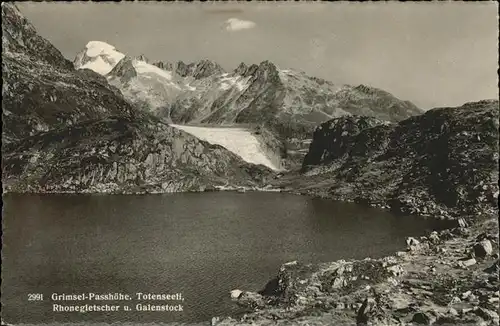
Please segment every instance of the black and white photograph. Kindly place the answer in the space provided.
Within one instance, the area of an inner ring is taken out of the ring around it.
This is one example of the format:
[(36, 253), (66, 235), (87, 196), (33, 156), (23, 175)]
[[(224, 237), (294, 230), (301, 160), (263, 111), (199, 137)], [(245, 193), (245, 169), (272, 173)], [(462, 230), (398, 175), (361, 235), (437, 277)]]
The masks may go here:
[(431, 1), (427, 2), (211, 1), (134, 1), (112, 2), (66, 1), (2, 1), (2, 222), (1, 325), (62, 325), (283, 326), (499, 325), (499, 173), (498, 2)]

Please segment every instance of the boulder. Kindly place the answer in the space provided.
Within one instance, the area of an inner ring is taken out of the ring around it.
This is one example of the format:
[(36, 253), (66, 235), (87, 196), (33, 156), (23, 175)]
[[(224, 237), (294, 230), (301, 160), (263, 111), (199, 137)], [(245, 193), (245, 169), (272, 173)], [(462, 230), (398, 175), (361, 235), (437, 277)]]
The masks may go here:
[(476, 259), (474, 258), (471, 258), (467, 259), (459, 261), (459, 264), (460, 266), (465, 268), (473, 265), (476, 264)]
[(402, 266), (400, 265), (392, 265), (394, 266), (387, 267), (387, 271), (391, 273), (392, 273), (392, 275), (397, 277), (402, 275), (404, 274), (404, 270)]
[(492, 254), (493, 250), (493, 248), (490, 240), (485, 239), (474, 245), (473, 250), (476, 257), (483, 258)]
[(357, 324), (367, 324), (367, 323), (370, 318), (370, 313), (374, 312), (376, 304), (375, 300), (372, 298), (366, 298), (361, 306), (358, 311), (357, 314), (356, 320)]
[(428, 313), (429, 312), (418, 312), (413, 315), (411, 322), (416, 324), (423, 325), (431, 325), (435, 322), (436, 318)]
[(500, 269), (499, 262), (498, 258), (497, 261), (490, 266), (485, 269), (484, 268), (484, 272), (492, 274), (498, 274)]
[(252, 309), (261, 309), (265, 307), (266, 306), (266, 302), (263, 296), (257, 293), (251, 292), (245, 292), (247, 291), (240, 293), (237, 300), (237, 304), (241, 306), (248, 307)]
[(435, 231), (433, 231), (429, 236), (429, 240), (434, 244), (436, 244), (440, 242), (440, 238), (437, 232)]
[(412, 237), (408, 237), (406, 240), (407, 247), (408, 246), (414, 246), (420, 244), (420, 242), (416, 239)]
[(244, 292), (242, 291), (237, 289), (230, 291), (231, 299), (238, 299), (241, 295)]
[(489, 321), (493, 321), (497, 326), (499, 322), (499, 316), (497, 312), (484, 308), (480, 307), (478, 309), (474, 310), (474, 313), (479, 316), (485, 320)]
[(347, 281), (344, 277), (340, 276), (333, 279), (332, 285), (332, 289), (336, 289), (344, 287), (347, 285)]
[(465, 228), (469, 226), (467, 222), (464, 218), (459, 218), (457, 221), (457, 226), (460, 228)]
[(406, 240), (407, 248), (410, 251), (416, 251), (420, 249), (421, 248), (421, 244), (420, 241), (412, 237), (408, 237)]
[(334, 304), (334, 308), (338, 310), (342, 310), (346, 309), (346, 304), (342, 302), (337, 302), (339, 303)]

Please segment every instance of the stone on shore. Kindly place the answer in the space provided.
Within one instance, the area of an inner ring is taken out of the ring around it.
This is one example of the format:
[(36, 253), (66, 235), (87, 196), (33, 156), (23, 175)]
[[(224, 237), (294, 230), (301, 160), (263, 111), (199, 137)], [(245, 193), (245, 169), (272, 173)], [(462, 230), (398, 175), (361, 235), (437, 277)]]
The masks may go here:
[(483, 258), (492, 254), (493, 250), (493, 248), (490, 240), (485, 239), (474, 245), (473, 250), (476, 257)]

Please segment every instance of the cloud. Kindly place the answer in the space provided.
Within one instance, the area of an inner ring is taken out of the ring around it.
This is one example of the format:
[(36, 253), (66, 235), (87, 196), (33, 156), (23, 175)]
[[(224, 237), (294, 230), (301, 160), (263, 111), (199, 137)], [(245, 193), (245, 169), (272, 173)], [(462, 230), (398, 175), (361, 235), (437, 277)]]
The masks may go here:
[(255, 23), (251, 21), (241, 20), (237, 18), (230, 18), (225, 22), (226, 24), (226, 30), (231, 31), (239, 31), (245, 29), (250, 29), (256, 26), (256, 24)]

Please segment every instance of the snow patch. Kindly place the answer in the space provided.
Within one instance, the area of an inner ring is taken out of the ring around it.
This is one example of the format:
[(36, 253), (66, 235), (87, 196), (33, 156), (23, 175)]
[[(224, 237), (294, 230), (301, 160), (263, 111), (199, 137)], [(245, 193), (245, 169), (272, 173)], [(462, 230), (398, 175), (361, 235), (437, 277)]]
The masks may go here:
[(134, 60), (133, 64), (136, 69), (138, 74), (142, 73), (146, 74), (150, 73), (158, 75), (168, 80), (172, 80), (172, 76), (171, 72), (167, 71), (164, 70), (155, 66), (139, 60)]
[(173, 81), (172, 73), (140, 60), (133, 60), (132, 63), (137, 73), (139, 79), (143, 80), (144, 82), (149, 81), (150, 85), (148, 86), (143, 85), (147, 89), (151, 87), (156, 88), (168, 87), (172, 89), (181, 90), (181, 87), (177, 83)]
[(87, 43), (86, 48), (87, 49), (86, 54), (89, 57), (95, 57), (100, 55), (104, 53), (105, 54), (109, 54), (118, 53), (115, 49), (115, 47), (107, 43), (99, 41), (91, 41)]
[(249, 86), (247, 82), (248, 82), (248, 79), (243, 79), (241, 80), (236, 83), (236, 87), (237, 87), (239, 91), (243, 91), (245, 89)]
[(231, 88), (231, 84), (227, 83), (221, 83), (220, 88), (220, 89), (225, 90), (227, 90)]
[(180, 125), (171, 124), (171, 126), (184, 131), (198, 138), (213, 144), (217, 144), (222, 146), (239, 156), (246, 162), (254, 164), (262, 164), (274, 170), (281, 170), (278, 166), (274, 165), (261, 148), (261, 145), (257, 138), (249, 131), (241, 128), (215, 128)]
[(248, 81), (249, 77), (245, 78), (239, 77), (227, 77), (227, 74), (223, 74), (221, 80), (220, 78), (221, 85), (220, 83), (220, 88), (223, 90), (227, 90), (234, 86), (240, 91), (242, 91), (248, 87)]
[(89, 61), (79, 68), (80, 69), (90, 69), (99, 74), (104, 75), (108, 74), (113, 68), (113, 66), (103, 60), (101, 57), (98, 57), (93, 60)]

